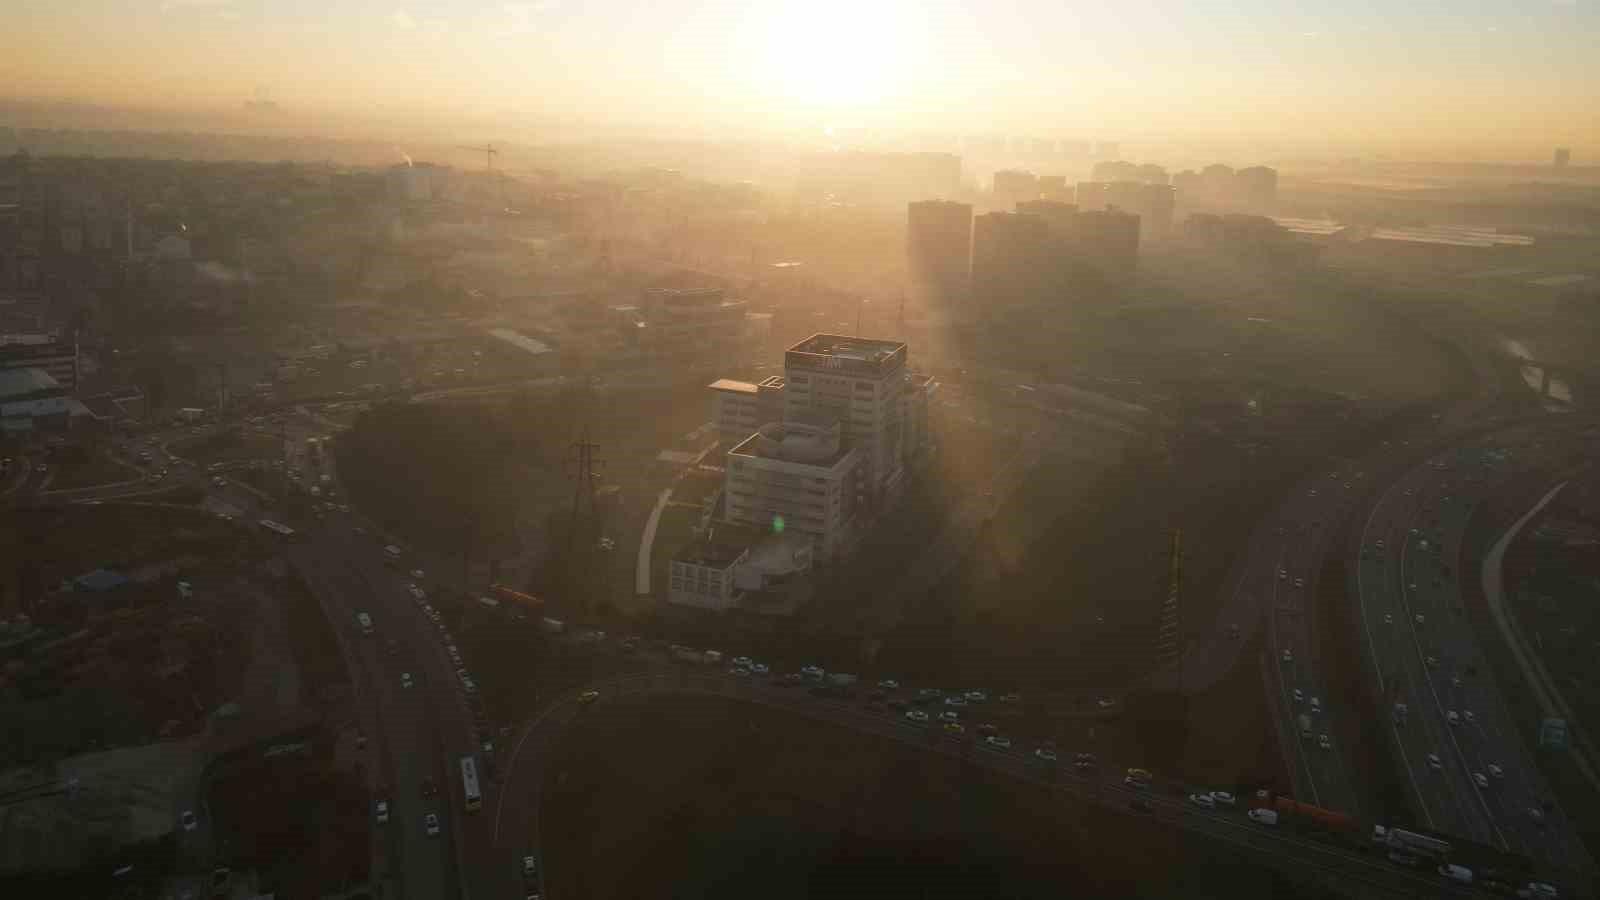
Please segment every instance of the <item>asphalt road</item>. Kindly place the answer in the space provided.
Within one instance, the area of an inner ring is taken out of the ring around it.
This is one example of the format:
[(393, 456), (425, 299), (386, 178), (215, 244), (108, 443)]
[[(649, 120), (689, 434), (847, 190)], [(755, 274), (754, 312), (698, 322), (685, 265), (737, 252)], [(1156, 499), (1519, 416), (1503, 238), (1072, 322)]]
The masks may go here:
[[(1147, 790), (1123, 787), (1121, 769), (1108, 763), (1082, 773), (1072, 768), (1070, 748), (1062, 748), (1059, 764), (1037, 758), (1034, 747), (1017, 746), (1005, 751), (991, 750), (970, 739), (951, 739), (934, 725), (915, 725), (893, 710), (872, 710), (858, 703), (818, 699), (802, 690), (771, 687), (765, 681), (680, 670), (619, 678), (589, 686), (601, 692), (600, 704), (626, 696), (672, 693), (711, 694), (777, 708), (925, 750), (962, 758), (1069, 796), (1126, 811), (1136, 796), (1150, 803), (1149, 817), (1257, 852), (1264, 864), (1276, 865), (1347, 893), (1358, 891), (1364, 896), (1467, 896), (1467, 892), (1429, 872), (1396, 867), (1374, 852), (1362, 852), (1307, 838), (1286, 827), (1268, 828), (1245, 818), (1245, 797), (1238, 806), (1203, 810), (1183, 798), (1197, 789), (1157, 778)], [(493, 842), (508, 859), (541, 844), (540, 800), (547, 760), (568, 726), (587, 710), (575, 691), (556, 699), (525, 729), (512, 753), (504, 789), (492, 812)], [(540, 858), (545, 870), (563, 865), (563, 860)]]
[(1402, 719), (1392, 714), (1381, 724), (1398, 750), (1414, 799), (1429, 827), (1505, 848), (1555, 867), (1590, 865), (1586, 852), (1574, 839), (1558, 801), (1543, 783), (1527, 748), (1529, 736), (1519, 734), (1479, 649), (1471, 623), (1462, 615), (1461, 572), (1476, 572), (1476, 561), (1461, 558), (1461, 541), (1473, 510), (1487, 493), (1516, 474), (1548, 462), (1559, 443), (1563, 422), (1542, 426), (1522, 426), (1481, 438), (1436, 455), (1395, 482), (1374, 505), (1361, 531), (1357, 587), (1368, 655), (1376, 664), (1368, 670), (1389, 704), (1404, 703), (1408, 711)]

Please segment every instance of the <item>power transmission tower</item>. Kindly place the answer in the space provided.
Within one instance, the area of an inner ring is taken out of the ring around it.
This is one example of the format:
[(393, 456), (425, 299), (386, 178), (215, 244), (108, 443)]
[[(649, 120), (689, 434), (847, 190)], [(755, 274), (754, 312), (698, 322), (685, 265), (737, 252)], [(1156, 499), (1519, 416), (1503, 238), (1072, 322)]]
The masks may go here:
[(596, 551), (599, 538), (596, 493), (598, 479), (597, 468), (603, 468), (605, 462), (594, 454), (599, 445), (590, 440), (586, 428), (581, 438), (571, 445), (575, 487), (568, 529), (567, 570), (571, 579), (568, 585), (575, 590), (581, 590), (591, 605), (603, 582), (595, 570), (598, 557)]

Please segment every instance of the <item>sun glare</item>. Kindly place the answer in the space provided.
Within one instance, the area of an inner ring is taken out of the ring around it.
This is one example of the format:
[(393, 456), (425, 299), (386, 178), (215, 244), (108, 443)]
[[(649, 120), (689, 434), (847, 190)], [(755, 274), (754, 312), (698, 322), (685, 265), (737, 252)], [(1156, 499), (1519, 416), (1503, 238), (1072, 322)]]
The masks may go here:
[(746, 32), (744, 68), (756, 87), (777, 98), (819, 108), (836, 109), (875, 105), (902, 95), (916, 74), (920, 45), (920, 21), (914, 5), (898, 3), (853, 3), (831, 0), (805, 3), (782, 1), (755, 6)]

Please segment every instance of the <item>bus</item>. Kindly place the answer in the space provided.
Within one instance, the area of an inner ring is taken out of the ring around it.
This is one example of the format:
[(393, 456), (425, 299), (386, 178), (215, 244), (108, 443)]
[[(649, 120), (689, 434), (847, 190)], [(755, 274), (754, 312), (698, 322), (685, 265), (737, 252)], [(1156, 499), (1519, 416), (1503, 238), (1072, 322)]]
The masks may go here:
[(463, 756), (460, 761), (464, 793), (465, 809), (469, 812), (475, 812), (481, 810), (482, 800), (475, 761), (471, 756)]
[(363, 635), (369, 636), (373, 634), (375, 630), (372, 618), (367, 612), (361, 611), (356, 614), (357, 621)]
[(1397, 828), (1386, 828), (1382, 826), (1373, 826), (1373, 841), (1403, 855), (1422, 858), (1441, 863), (1448, 862), (1454, 849), (1449, 842), (1433, 836)]
[(286, 538), (293, 537), (296, 531), (290, 527), (269, 519), (260, 519), (259, 524), (264, 528)]

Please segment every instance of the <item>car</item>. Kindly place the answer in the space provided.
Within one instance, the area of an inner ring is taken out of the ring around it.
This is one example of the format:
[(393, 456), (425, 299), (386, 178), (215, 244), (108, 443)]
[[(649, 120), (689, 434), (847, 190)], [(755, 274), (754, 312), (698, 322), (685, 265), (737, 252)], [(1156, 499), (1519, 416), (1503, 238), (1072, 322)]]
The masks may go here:
[(588, 705), (593, 703), (600, 698), (600, 693), (596, 690), (587, 690), (578, 695), (578, 700), (581, 704)]
[(1468, 724), (1475, 724), (1475, 715), (1473, 711), (1469, 710), (1462, 711), (1462, 719)]
[(525, 855), (522, 860), (522, 874), (524, 878), (533, 878), (537, 876), (538, 872), (537, 862), (535, 856), (531, 855)]
[(984, 743), (987, 748), (1000, 751), (1007, 751), (1011, 749), (1012, 743), (1009, 738), (997, 735), (990, 735), (984, 739)]
[(965, 727), (958, 722), (950, 721), (946, 721), (943, 727), (946, 732), (953, 735), (961, 735), (965, 733)]
[(1057, 761), (1057, 755), (1054, 750), (1044, 747), (1036, 748), (1033, 755), (1040, 760), (1053, 763)]
[(822, 679), (826, 673), (822, 668), (815, 665), (808, 665), (803, 667), (800, 671), (803, 676), (809, 678), (816, 680)]
[(1429, 753), (1426, 758), (1428, 766), (1435, 770), (1442, 770), (1442, 762), (1436, 753)]
[(950, 722), (954, 722), (959, 720), (959, 714), (953, 710), (947, 710), (942, 712), (939, 717), (941, 721)]
[(1148, 790), (1150, 785), (1148, 781), (1139, 779), (1130, 776), (1126, 776), (1123, 781), (1124, 786), (1131, 789), (1142, 790)]
[(1192, 793), (1187, 796), (1187, 801), (1191, 804), (1198, 807), (1209, 810), (1215, 808), (1215, 802), (1209, 793)]
[(1544, 814), (1542, 810), (1537, 807), (1529, 807), (1527, 811), (1531, 819), (1532, 819), (1537, 823), (1542, 823), (1544, 819)]
[(748, 677), (751, 675), (751, 671), (747, 668), (737, 666), (729, 668), (729, 674), (730, 674), (736, 677)]
[(980, 690), (970, 690), (965, 693), (965, 698), (968, 702), (975, 703), (983, 703), (987, 701), (987, 697), (986, 693)]
[(227, 896), (231, 880), (231, 869), (224, 867), (213, 868), (209, 881), (210, 889), (213, 897), (222, 896)]
[(464, 691), (469, 694), (476, 694), (476, 685), (474, 681), (469, 678), (465, 678), (461, 680), (461, 684)]
[(733, 667), (745, 668), (748, 669), (753, 665), (753, 660), (747, 656), (738, 656), (733, 659), (731, 663)]
[[(1087, 752), (1077, 752), (1074, 757), (1076, 764), (1087, 766), (1093, 766), (1098, 764), (1097, 756), (1093, 753)], [(1148, 777), (1148, 772), (1145, 776)]]
[(1393, 618), (1391, 613), (1385, 613), (1383, 617), (1384, 624), (1393, 625)]
[[(1425, 619), (1424, 615), (1419, 613), (1414, 615), (1414, 621), (1417, 626), (1421, 626), (1425, 624)], [(1414, 583), (1412, 586), (1413, 590), (1415, 589)]]
[(425, 576), (424, 570), (420, 569), (412, 569), (409, 574), (412, 578), (418, 581), (424, 580)]
[(934, 699), (942, 696), (942, 690), (934, 688), (923, 688), (918, 690), (917, 695), (918, 698), (926, 700)]
[(1277, 576), (1278, 580), (1283, 581), (1287, 580), (1287, 575), (1286, 570), (1280, 567), (1277, 571)]
[(403, 688), (411, 688), (414, 683), (412, 676), (409, 672), (402, 672), (401, 677), (401, 684)]
[(1331, 750), (1331, 741), (1328, 735), (1324, 733), (1319, 735), (1318, 742), (1320, 749), (1325, 750)]
[(1489, 783), (1487, 777), (1481, 772), (1479, 773), (1473, 773), (1472, 779), (1478, 788), (1482, 789), (1486, 789)]
[(1247, 812), (1248, 818), (1252, 821), (1265, 826), (1276, 826), (1278, 819), (1278, 813), (1274, 810), (1262, 808), (1253, 808)]
[(905, 718), (913, 723), (923, 724), (928, 722), (930, 717), (925, 711), (918, 709), (912, 709), (905, 712)]
[(899, 682), (893, 679), (886, 678), (881, 680), (877, 683), (877, 687), (884, 690), (894, 690), (900, 687)]
[(750, 670), (757, 675), (765, 675), (769, 674), (769, 668), (767, 665), (760, 663), (755, 663)]
[(1313, 714), (1317, 714), (1321, 712), (1320, 699), (1313, 695), (1310, 699), (1310, 709)]
[(1137, 767), (1133, 767), (1126, 770), (1126, 777), (1147, 783), (1153, 779), (1152, 773), (1147, 770)]
[(1432, 656), (1427, 656), (1424, 661), (1426, 666), (1431, 669), (1437, 668), (1438, 664), (1438, 659)]
[(440, 833), (440, 825), (438, 817), (435, 813), (430, 812), (425, 815), (425, 834), (430, 837), (438, 836)]
[(1283, 648), (1281, 655), (1281, 659), (1283, 663), (1291, 663), (1293, 660), (1293, 654), (1291, 648)]
[(36, 464), (34, 469), (36, 473), (42, 474), (48, 471), (48, 467), (47, 464), (41, 462), (41, 463)]
[(185, 810), (180, 815), (180, 824), (185, 832), (192, 832), (198, 829), (198, 820), (192, 810)]
[(386, 824), (389, 820), (389, 805), (387, 800), (380, 800), (376, 803), (375, 812), (375, 819), (378, 824)]
[(1496, 779), (1500, 779), (1504, 777), (1504, 771), (1498, 764), (1494, 763), (1487, 764), (1487, 770), (1490, 776)]
[(1554, 900), (1560, 896), (1556, 887), (1548, 883), (1540, 882), (1528, 882), (1525, 888), (1517, 890), (1517, 896), (1526, 900)]
[(1229, 792), (1221, 791), (1213, 791), (1211, 794), (1212, 798), (1217, 804), (1232, 807), (1236, 805), (1237, 801), (1236, 797)]
[(1460, 717), (1455, 710), (1448, 710), (1446, 714), (1447, 723), (1452, 726), (1458, 726), (1460, 723)]
[(963, 707), (967, 705), (967, 701), (965, 697), (961, 695), (951, 695), (944, 698), (945, 705), (953, 707)]
[(1302, 577), (1298, 577), (1294, 579), (1294, 586), (1297, 588), (1304, 588), (1304, 581)]
[(1462, 681), (1459, 675), (1452, 675), (1451, 682), (1452, 687), (1460, 689), (1462, 686)]
[(1116, 706), (1116, 700), (1108, 697), (1101, 697), (1096, 702), (1097, 707), (1103, 710), (1110, 709)]
[(1297, 704), (1304, 702), (1304, 695), (1301, 689), (1297, 688), (1292, 690), (1293, 701)]

